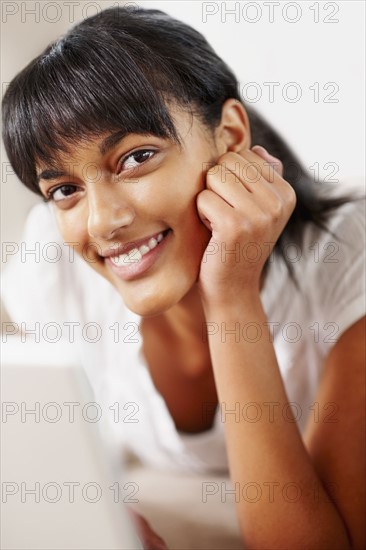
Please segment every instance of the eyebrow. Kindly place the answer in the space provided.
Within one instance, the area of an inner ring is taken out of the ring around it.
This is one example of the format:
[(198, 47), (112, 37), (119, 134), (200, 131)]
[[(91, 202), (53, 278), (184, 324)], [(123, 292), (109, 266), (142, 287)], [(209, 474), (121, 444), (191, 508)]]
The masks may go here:
[(62, 171), (50, 169), (47, 169), (43, 171), (38, 175), (37, 176), (37, 183), (39, 183), (41, 179), (46, 180), (51, 180), (59, 178), (67, 175), (67, 173)]
[[(116, 144), (120, 142), (130, 133), (125, 130), (118, 130), (104, 139), (99, 146), (99, 150), (102, 155), (104, 155), (110, 151)], [(65, 172), (60, 170), (50, 169), (46, 169), (40, 173), (37, 177), (37, 183), (39, 183), (41, 179), (44, 180), (52, 180), (57, 179), (61, 177), (69, 175), (69, 174)]]
[(99, 147), (100, 152), (103, 156), (104, 155), (111, 150), (114, 146), (125, 138), (130, 132), (125, 131), (127, 130), (119, 130), (106, 137), (102, 142)]

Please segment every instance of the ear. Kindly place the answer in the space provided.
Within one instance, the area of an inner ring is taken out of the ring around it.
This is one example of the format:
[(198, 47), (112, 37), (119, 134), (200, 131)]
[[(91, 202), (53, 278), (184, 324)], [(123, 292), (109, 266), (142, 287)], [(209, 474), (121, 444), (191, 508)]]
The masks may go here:
[(222, 112), (220, 124), (215, 130), (216, 144), (220, 155), (230, 151), (238, 153), (243, 150), (248, 150), (251, 146), (251, 136), (249, 119), (246, 111), (241, 102), (232, 98), (225, 101), (222, 108)]

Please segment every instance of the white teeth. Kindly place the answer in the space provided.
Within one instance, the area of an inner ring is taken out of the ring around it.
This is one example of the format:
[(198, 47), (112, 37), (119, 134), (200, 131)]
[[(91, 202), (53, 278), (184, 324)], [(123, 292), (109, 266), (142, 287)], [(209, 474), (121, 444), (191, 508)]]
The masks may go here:
[(141, 260), (142, 259), (142, 255), (139, 249), (135, 248), (128, 252), (128, 259), (132, 262), (137, 262)]
[(154, 248), (162, 241), (164, 237), (162, 233), (158, 233), (160, 234), (155, 238), (150, 238), (147, 244), (141, 245), (138, 249), (134, 248), (130, 250), (128, 254), (122, 254), (118, 256), (111, 257), (111, 261), (118, 266), (127, 266), (132, 263), (136, 263), (140, 261), (144, 255)]
[(112, 262), (116, 265), (121, 266), (126, 266), (131, 264), (132, 263), (136, 263), (142, 259), (142, 255), (139, 249), (135, 248), (134, 248), (127, 254), (122, 254), (118, 256), (114, 257), (111, 257)]
[(149, 246), (143, 245), (139, 248), (139, 250), (140, 252), (143, 257), (147, 252), (151, 251), (150, 250)]
[(121, 255), (113, 257), (111, 257), (111, 261), (116, 265), (126, 265), (125, 261), (128, 257), (128, 255), (126, 254), (121, 254)]
[(149, 249), (152, 249), (156, 247), (158, 243), (158, 242), (155, 238), (151, 238), (148, 242)]

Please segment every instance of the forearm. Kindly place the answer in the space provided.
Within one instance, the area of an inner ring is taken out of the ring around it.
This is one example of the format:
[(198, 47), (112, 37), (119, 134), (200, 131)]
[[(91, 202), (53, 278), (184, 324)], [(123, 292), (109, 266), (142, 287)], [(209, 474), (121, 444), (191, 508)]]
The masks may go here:
[[(225, 430), (231, 479), (240, 496), (237, 508), (240, 526), (244, 540), (248, 548), (264, 547), (279, 548), (350, 548), (343, 520), (332, 503), (313, 467), (312, 463), (291, 413), (291, 408), (287, 406), (288, 400), (279, 369), (266, 318), (259, 296), (253, 293), (231, 307), (205, 307), (206, 323), (214, 323), (221, 329), (208, 336), (212, 361)], [(255, 403), (254, 416), (260, 411), (259, 419), (254, 423), (241, 414), (239, 422), (236, 415), (228, 412), (238, 406), (241, 412), (247, 403)], [(244, 338), (242, 328), (248, 323), (254, 323), (260, 330), (256, 338)], [(248, 487), (257, 494), (245, 495)], [(238, 322), (240, 330), (230, 334)]]

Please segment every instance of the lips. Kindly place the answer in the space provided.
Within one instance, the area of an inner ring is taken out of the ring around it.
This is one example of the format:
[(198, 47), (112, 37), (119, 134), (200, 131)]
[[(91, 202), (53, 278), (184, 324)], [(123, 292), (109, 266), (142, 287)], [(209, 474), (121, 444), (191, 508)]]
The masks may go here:
[(172, 233), (171, 228), (138, 241), (128, 243), (105, 255), (105, 262), (118, 278), (125, 280), (132, 280), (144, 275), (146, 271), (150, 270), (157, 261), (166, 247), (166, 243), (170, 241), (170, 237)]
[(101, 253), (100, 255), (105, 258), (112, 258), (117, 257), (123, 254), (128, 254), (131, 250), (135, 249), (139, 249), (142, 245), (148, 246), (149, 241), (153, 239), (157, 240), (158, 235), (162, 234), (165, 235), (168, 230), (164, 230), (166, 231), (159, 232), (144, 238), (128, 242), (128, 243), (118, 245), (117, 247), (112, 246)]
[(153, 237), (148, 238), (144, 240), (140, 246), (135, 246), (126, 253), (121, 254), (112, 256), (110, 258), (114, 265), (121, 266), (126, 266), (132, 263), (136, 263), (140, 261), (142, 257), (155, 248), (164, 238), (166, 231), (165, 232), (161, 232)]

